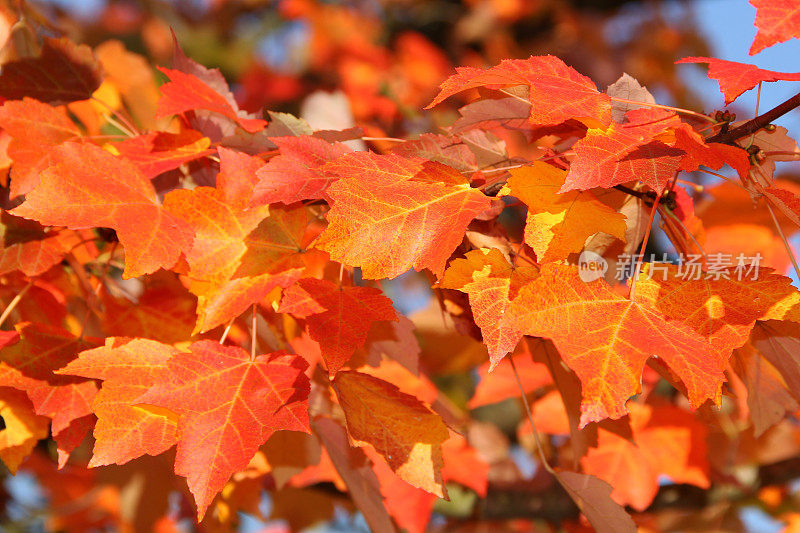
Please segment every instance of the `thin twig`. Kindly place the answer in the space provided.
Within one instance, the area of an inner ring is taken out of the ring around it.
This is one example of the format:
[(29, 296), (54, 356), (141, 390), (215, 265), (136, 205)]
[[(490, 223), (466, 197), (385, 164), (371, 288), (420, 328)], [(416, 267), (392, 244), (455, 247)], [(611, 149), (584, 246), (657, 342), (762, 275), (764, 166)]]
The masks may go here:
[(790, 258), (796, 273), (800, 278), (800, 267), (787, 239), (784, 234), (775, 214), (769, 202), (766, 203), (766, 204), (772, 218), (773, 222), (780, 237)]
[(545, 469), (548, 472), (555, 476), (557, 474), (550, 465), (545, 457), (543, 447), (543, 443), (537, 430), (535, 425), (525, 391), (512, 357), (510, 354), (506, 359), (508, 360), (511, 366), (519, 389), (523, 403), (537, 446), (542, 465)]
[(225, 328), (221, 337), (219, 341), (219, 344), (224, 344), (225, 341), (235, 320), (235, 317), (230, 320)]
[(16, 294), (0, 316), (0, 327), (2, 325), (23, 297), (33, 285), (33, 280), (31, 280), (20, 292)]
[(718, 133), (704, 140), (708, 143), (713, 142), (727, 144), (732, 144), (737, 140), (761, 129), (780, 117), (800, 106), (800, 92), (772, 109), (738, 126), (723, 133)]
[(642, 264), (646, 247), (648, 241), (659, 202), (663, 191), (661, 191), (657, 195), (651, 210), (649, 221), (646, 230), (641, 246), (639, 255), (633, 275), (628, 299), (633, 301), (635, 296), (635, 289), (637, 280)]
[(252, 309), (252, 314), (251, 351), (250, 358), (251, 362), (255, 360), (256, 356), (257, 330), (257, 304), (253, 304)]

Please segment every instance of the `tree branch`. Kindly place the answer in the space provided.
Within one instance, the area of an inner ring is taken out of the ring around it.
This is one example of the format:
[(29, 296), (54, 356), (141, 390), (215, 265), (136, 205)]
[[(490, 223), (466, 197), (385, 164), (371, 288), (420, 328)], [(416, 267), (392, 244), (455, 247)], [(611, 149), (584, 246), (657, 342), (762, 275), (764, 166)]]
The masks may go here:
[(774, 108), (744, 123), (737, 127), (727, 131), (718, 133), (706, 139), (707, 143), (711, 142), (727, 144), (731, 144), (738, 139), (754, 133), (763, 128), (778, 118), (800, 106), (800, 92)]

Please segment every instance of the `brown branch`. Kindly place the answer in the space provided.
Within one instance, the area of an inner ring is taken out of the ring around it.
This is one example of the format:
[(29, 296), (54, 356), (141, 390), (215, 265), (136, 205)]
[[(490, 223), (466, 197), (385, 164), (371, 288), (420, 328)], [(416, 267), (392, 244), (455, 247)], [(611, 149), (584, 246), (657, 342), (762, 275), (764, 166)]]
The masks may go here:
[(738, 139), (750, 135), (763, 128), (778, 118), (800, 106), (800, 92), (774, 108), (736, 127), (725, 132), (720, 132), (704, 140), (708, 143), (713, 142), (727, 144), (732, 144)]

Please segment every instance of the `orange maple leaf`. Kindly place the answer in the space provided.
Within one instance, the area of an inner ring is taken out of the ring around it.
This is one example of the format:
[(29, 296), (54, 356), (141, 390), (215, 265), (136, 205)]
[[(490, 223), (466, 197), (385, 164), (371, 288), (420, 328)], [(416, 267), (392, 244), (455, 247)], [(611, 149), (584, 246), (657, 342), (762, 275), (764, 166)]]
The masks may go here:
[(441, 497), (446, 495), (441, 473), (442, 463), (442, 443), (449, 438), (448, 430), (441, 417), (415, 397), (399, 391), (395, 385), (369, 375), (353, 371), (342, 371), (336, 374), (333, 385), (345, 415), (349, 435), (358, 446), (369, 444), (385, 459), (394, 472), (409, 484)]
[(705, 338), (690, 327), (675, 320), (668, 320), (650, 301), (641, 299), (638, 292), (635, 301), (628, 300), (617, 294), (602, 278), (586, 284), (581, 280), (575, 267), (550, 263), (542, 266), (540, 276), (522, 288), (510, 307), (513, 323), (526, 335), (550, 338), (558, 349), (567, 365), (575, 371), (582, 383), (581, 426), (608, 418), (619, 418), (627, 412), (625, 402), (639, 392), (642, 370), (648, 358), (655, 355), (664, 360), (685, 383), (692, 406), (698, 406), (707, 399), (719, 402), (725, 364), (730, 353), (723, 356)]
[(36, 220), (43, 224), (68, 226), (74, 228), (97, 227), (109, 227), (115, 230), (125, 250), (125, 269), (123, 275), (126, 279), (153, 272), (160, 268), (170, 268), (176, 263), (182, 250), (188, 249), (192, 241), (192, 230), (181, 220), (162, 208), (152, 184), (133, 164), (94, 145), (68, 142), (54, 148), (50, 156), (50, 166), (40, 174), (39, 184), (26, 195), (26, 202), (12, 211), (16, 215)]
[(185, 253), (189, 268), (188, 276), (192, 280), (191, 291), (198, 296), (198, 319), (194, 332), (203, 332), (226, 322), (242, 313), (247, 307), (261, 300), (276, 286), (287, 287), (299, 278), (303, 265), (301, 240), (308, 223), (307, 214), (303, 206), (283, 209), (264, 206), (248, 209), (241, 203), (228, 203), (225, 190), (206, 187), (200, 187), (192, 190), (175, 190), (166, 195), (164, 205), (167, 210), (184, 220), (195, 232), (193, 244)]
[(584, 471), (608, 482), (614, 487), (612, 498), (622, 505), (630, 505), (639, 511), (647, 509), (658, 491), (660, 475), (667, 475), (673, 482), (691, 484), (704, 488), (709, 488), (709, 467), (706, 457), (706, 428), (691, 413), (672, 406), (655, 407), (632, 403), (630, 409), (633, 443), (602, 428), (598, 428), (598, 446), (591, 449), (580, 461)]
[(775, 44), (794, 38), (800, 37), (800, 11), (793, 0), (750, 0), (750, 4), (757, 8), (755, 24), (758, 30), (748, 54), (753, 55)]
[(0, 108), (0, 125), (12, 138), (7, 149), (7, 154), (13, 161), (11, 172), (11, 198), (28, 192), (39, 182), (39, 173), (48, 166), (49, 154), (48, 148), (54, 147), (66, 141), (81, 137), (81, 132), (68, 116), (65, 109), (53, 107), (26, 96), (20, 101), (7, 101)]
[(516, 297), (520, 287), (538, 275), (538, 268), (527, 266), (518, 267), (510, 265), (498, 249), (480, 249), (467, 252), (466, 257), (453, 260), (445, 273), (440, 286), (444, 288), (455, 289), (467, 293), (475, 322), (480, 328), (490, 356), (491, 368), (494, 368), (507, 353), (513, 350), (523, 335), (521, 331), (506, 315), (511, 299)]
[(327, 216), (329, 225), (314, 243), (315, 247), (328, 252), (333, 260), (352, 266), (360, 266), (364, 277), (370, 279), (393, 278), (412, 268), (418, 271), (427, 268), (440, 276), (450, 254), (462, 240), (467, 226), (472, 219), (490, 206), (489, 198), (469, 186), (465, 178), (451, 167), (419, 158), (406, 158), (394, 154), (380, 155), (368, 152), (355, 152), (343, 156), (325, 165), (324, 169), (334, 171), (340, 178), (327, 189), (333, 204)]
[(529, 166), (511, 170), (512, 177), (507, 181), (507, 187), (499, 193), (516, 197), (528, 206), (524, 237), (526, 243), (533, 249), (540, 263), (566, 259), (569, 254), (581, 251), (587, 239), (598, 232), (603, 232), (615, 236), (624, 242), (626, 229), (625, 216), (602, 203), (590, 192), (573, 191), (558, 193), (564, 184), (568, 173), (544, 162), (534, 162)]
[(165, 409), (135, 404), (136, 400), (167, 373), (167, 360), (179, 352), (174, 347), (146, 339), (112, 338), (106, 338), (105, 346), (81, 352), (78, 357), (55, 373), (63, 375), (72, 375), (103, 380), (103, 384), (92, 404), (92, 410), (98, 418), (94, 431), (95, 443), (92, 457), (89, 463), (89, 467), (113, 464), (123, 464), (144, 454), (157, 455), (167, 450), (177, 442), (177, 415)]

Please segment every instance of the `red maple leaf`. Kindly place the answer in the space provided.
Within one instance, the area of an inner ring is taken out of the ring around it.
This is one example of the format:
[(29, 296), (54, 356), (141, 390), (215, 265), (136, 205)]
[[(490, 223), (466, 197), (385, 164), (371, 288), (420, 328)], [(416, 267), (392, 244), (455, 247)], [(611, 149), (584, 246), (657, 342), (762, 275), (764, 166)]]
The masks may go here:
[(757, 9), (755, 23), (758, 30), (748, 54), (753, 55), (772, 45), (786, 41), (792, 38), (800, 37), (800, 8), (794, 0), (750, 0), (751, 5)]
[(233, 473), (245, 468), (258, 449), (275, 431), (286, 430), (310, 432), (307, 400), (310, 385), (304, 373), (306, 364), (302, 358), (278, 352), (253, 358), (239, 347), (226, 347), (211, 341), (199, 341), (190, 346), (190, 353), (180, 353), (167, 360), (168, 372), (158, 377), (150, 390), (137, 399), (136, 403), (165, 407), (179, 415), (177, 456), (175, 462), (175, 473), (186, 477), (198, 509), (198, 520), (202, 519), (209, 504)]
[(718, 80), (720, 88), (725, 97), (725, 105), (729, 105), (744, 92), (750, 90), (760, 83), (764, 82), (787, 81), (800, 81), (800, 73), (785, 73), (761, 69), (754, 65), (724, 60), (708, 57), (687, 57), (675, 62), (679, 63), (705, 63), (709, 64), (708, 73), (709, 78)]
[(320, 344), (329, 374), (331, 378), (348, 361), (358, 347), (363, 346), (372, 323), (378, 321), (397, 321), (397, 315), (392, 306), (392, 302), (378, 289), (366, 287), (341, 287), (330, 281), (307, 278), (302, 279), (286, 290), (278, 312), (288, 312), (306, 320), (311, 338)]

